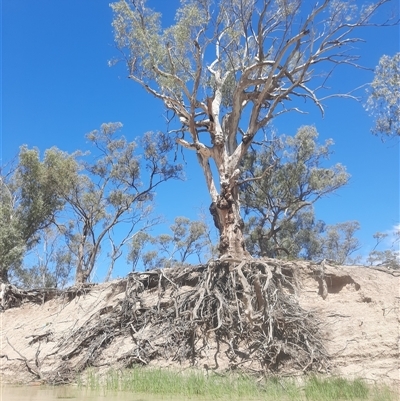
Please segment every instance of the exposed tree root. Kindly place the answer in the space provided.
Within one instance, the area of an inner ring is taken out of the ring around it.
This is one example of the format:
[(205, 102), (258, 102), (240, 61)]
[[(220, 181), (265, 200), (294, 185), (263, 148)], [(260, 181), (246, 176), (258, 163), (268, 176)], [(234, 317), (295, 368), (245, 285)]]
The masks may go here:
[(182, 267), (131, 274), (124, 280), (125, 294), (115, 307), (105, 307), (91, 316), (84, 325), (74, 330), (56, 346), (63, 360), (58, 370), (46, 380), (54, 382), (65, 382), (89, 366), (98, 366), (102, 360), (102, 352), (120, 336), (130, 337), (133, 343), (128, 352), (118, 357), (119, 366), (128, 367), (134, 364), (147, 364), (155, 360), (164, 360), (182, 364), (212, 368), (219, 368), (221, 363), (227, 369), (240, 369), (261, 372), (325, 371), (328, 367), (328, 359), (318, 327), (318, 322), (314, 316), (300, 307), (296, 295), (295, 274), (291, 264), (279, 261), (250, 259), (245, 261), (219, 260), (195, 267)]
[(37, 304), (43, 304), (50, 300), (60, 296), (66, 297), (70, 300), (88, 291), (88, 289), (95, 284), (84, 284), (78, 287), (74, 286), (65, 290), (61, 290), (54, 288), (49, 288), (25, 290), (17, 288), (15, 285), (2, 283), (0, 285), (0, 306), (2, 310), (20, 306), (24, 303), (29, 302)]
[[(296, 299), (292, 269), (282, 269), (279, 262), (256, 260), (240, 261), (215, 261), (203, 266), (157, 270), (139, 274), (130, 274), (127, 280), (125, 296), (121, 303), (103, 317), (93, 316), (85, 327), (77, 331), (69, 340), (74, 343), (74, 347), (64, 358), (68, 360), (78, 354), (82, 356), (75, 368), (79, 371), (94, 364), (101, 350), (117, 336), (130, 334), (134, 344), (131, 350), (119, 358), (125, 367), (137, 363), (147, 364), (154, 359), (174, 360), (183, 363), (189, 361), (194, 365), (203, 360), (207, 349), (215, 350), (214, 361), (217, 369), (219, 357), (218, 351), (223, 349), (231, 369), (249, 366), (254, 370), (279, 372), (285, 370), (326, 370), (328, 361), (318, 329), (318, 323), (312, 314), (302, 309)], [(149, 305), (148, 291), (154, 292), (154, 304)]]

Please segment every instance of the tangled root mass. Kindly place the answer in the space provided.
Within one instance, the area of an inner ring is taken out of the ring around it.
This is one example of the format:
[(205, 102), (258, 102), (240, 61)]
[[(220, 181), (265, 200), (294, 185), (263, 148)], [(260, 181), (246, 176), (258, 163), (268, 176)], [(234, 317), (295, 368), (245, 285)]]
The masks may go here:
[(119, 366), (129, 367), (135, 364), (148, 364), (159, 359), (173, 363), (210, 368), (242, 369), (246, 371), (283, 373), (297, 371), (325, 371), (328, 366), (328, 357), (324, 349), (318, 321), (312, 313), (304, 310), (298, 303), (294, 264), (269, 259), (265, 260), (250, 259), (241, 261), (219, 260), (203, 265), (189, 267), (185, 266), (131, 274), (123, 281), (125, 290), (124, 295), (117, 305), (103, 310), (100, 314), (93, 315), (84, 326), (76, 329), (68, 339), (68, 353), (63, 355), (64, 365), (55, 375), (59, 380), (98, 363), (104, 350), (119, 336), (130, 337), (132, 346), (118, 360)]

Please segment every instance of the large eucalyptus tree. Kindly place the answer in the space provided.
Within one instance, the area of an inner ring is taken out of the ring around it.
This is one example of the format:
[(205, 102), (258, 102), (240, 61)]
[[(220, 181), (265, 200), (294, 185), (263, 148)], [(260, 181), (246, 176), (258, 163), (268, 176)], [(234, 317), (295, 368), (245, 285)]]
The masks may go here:
[[(221, 256), (239, 259), (247, 255), (243, 234), (243, 223), (240, 213), (239, 190), (242, 161), (256, 137), (274, 118), (292, 111), (301, 112), (306, 100), (312, 102), (323, 112), (323, 99), (333, 94), (324, 92), (325, 82), (334, 68), (341, 63), (357, 66), (357, 55), (352, 54), (352, 46), (362, 40), (353, 35), (358, 28), (377, 23), (371, 19), (379, 8), (390, 0), (380, 0), (358, 7), (355, 1), (324, 0), (319, 2), (306, 0), (182, 0), (173, 25), (164, 27), (159, 13), (146, 6), (146, 0), (121, 0), (111, 4), (114, 14), (113, 25), (116, 43), (128, 67), (129, 77), (162, 102), (177, 118), (178, 125), (171, 130), (180, 145), (196, 152), (198, 162), (204, 174), (211, 199), (210, 211), (220, 234), (219, 249)], [(215, 170), (209, 162), (215, 163)]]

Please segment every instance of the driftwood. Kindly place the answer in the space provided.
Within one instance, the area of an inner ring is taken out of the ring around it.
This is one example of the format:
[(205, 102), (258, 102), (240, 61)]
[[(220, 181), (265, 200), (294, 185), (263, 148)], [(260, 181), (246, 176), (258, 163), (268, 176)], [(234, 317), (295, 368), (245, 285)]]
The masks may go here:
[[(160, 359), (198, 366), (208, 349), (214, 350), (214, 368), (218, 368), (222, 359), (227, 369), (246, 369), (260, 373), (277, 372), (327, 371), (330, 359), (324, 349), (323, 342), (319, 329), (319, 323), (313, 314), (301, 308), (296, 297), (296, 274), (294, 265), (280, 261), (251, 259), (242, 261), (228, 260), (217, 260), (204, 265), (188, 267), (183, 266), (131, 274), (121, 282), (125, 293), (116, 305), (104, 307), (89, 317), (85, 324), (71, 331), (56, 347), (62, 356), (62, 363), (56, 371), (46, 377), (45, 381), (66, 382), (87, 367), (101, 364), (101, 354), (112, 342), (122, 336), (131, 338), (132, 345), (118, 360), (121, 367), (129, 367), (135, 364), (147, 364)], [(82, 289), (72, 288), (57, 296), (72, 297), (80, 291), (90, 291), (90, 288)], [(24, 292), (32, 301), (40, 302), (44, 294)], [(31, 344), (47, 341), (50, 333), (42, 337), (32, 336)], [(34, 371), (43, 379), (37, 362)], [(53, 292), (45, 297), (54, 296)]]

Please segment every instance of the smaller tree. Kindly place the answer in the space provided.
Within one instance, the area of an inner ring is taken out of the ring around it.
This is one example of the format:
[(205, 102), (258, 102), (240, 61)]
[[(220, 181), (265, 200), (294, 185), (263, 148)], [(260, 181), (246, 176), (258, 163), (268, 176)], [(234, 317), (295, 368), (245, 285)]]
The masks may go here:
[[(183, 265), (188, 264), (192, 256), (201, 264), (204, 257), (211, 256), (212, 250), (212, 245), (209, 234), (209, 229), (207, 225), (204, 221), (192, 221), (185, 217), (177, 217), (172, 225), (170, 226), (171, 234), (162, 234), (155, 237), (144, 234), (135, 237), (131, 244), (131, 248), (128, 260), (136, 265), (140, 257), (146, 270), (150, 270), (156, 268), (172, 267), (175, 265)], [(149, 246), (155, 247), (155, 249), (145, 250)]]
[(325, 236), (322, 242), (323, 247), (323, 251), (322, 255), (324, 259), (328, 259), (339, 264), (354, 264), (361, 259), (359, 258), (352, 258), (351, 255), (362, 247), (358, 239), (354, 237), (354, 233), (360, 228), (360, 224), (356, 221), (347, 221), (349, 222), (340, 223), (327, 227)]
[(0, 273), (0, 278), (2, 282), (9, 282), (9, 271), (17, 268), (21, 263), (26, 248), (23, 233), (19, 230), (19, 226), (15, 216), (16, 206), (15, 194), (12, 193), (10, 188), (5, 181), (5, 177), (1, 177), (0, 208)]
[(78, 169), (78, 165), (75, 158), (76, 154), (70, 155), (54, 147), (45, 151), (44, 158), (41, 163), (38, 149), (28, 149), (25, 145), (21, 149), (19, 157), (19, 164), (16, 172), (14, 185), (17, 187), (19, 201), (17, 211), (17, 215), (20, 228), (23, 233), (28, 247), (32, 246), (40, 240), (40, 232), (54, 223), (56, 214), (64, 208), (65, 204), (65, 196), (69, 191), (77, 175)]
[[(127, 259), (128, 262), (131, 263), (133, 273), (135, 270), (136, 272), (140, 259), (141, 261), (145, 252), (144, 250), (146, 246), (152, 242), (152, 238), (151, 235), (143, 231), (138, 231), (132, 238), (129, 244), (129, 251)], [(156, 252), (153, 256), (156, 257)]]
[(28, 259), (33, 261), (32, 265), (27, 266), (25, 260), (21, 267), (13, 270), (13, 281), (23, 288), (63, 288), (68, 284), (73, 267), (72, 260), (72, 256), (66, 245), (62, 240), (62, 236), (58, 231), (56, 227), (52, 226), (43, 230), (41, 237), (41, 242), (34, 247), (31, 252), (31, 257)]
[[(110, 251), (108, 252), (109, 266), (105, 281), (109, 281), (117, 261), (123, 255), (123, 251), (126, 245), (130, 248), (127, 260), (132, 264), (132, 271), (135, 271), (141, 253), (144, 245), (147, 243), (150, 236), (147, 232), (152, 227), (158, 224), (162, 221), (159, 217), (143, 220), (140, 231), (135, 231), (135, 225), (132, 225), (130, 229), (126, 233), (123, 238), (116, 239), (110, 230), (107, 234), (110, 245)], [(149, 214), (152, 208), (147, 208)], [(135, 256), (135, 251), (138, 254)]]
[[(173, 146), (171, 140), (161, 133), (146, 133), (139, 143), (142, 149), (142, 156), (138, 151), (138, 144), (134, 142), (127, 142), (124, 137), (115, 137), (122, 125), (119, 123), (110, 123), (101, 125), (100, 129), (87, 134), (87, 138), (99, 152), (91, 162), (82, 162), (84, 173), (81, 173), (75, 182), (73, 189), (66, 198), (74, 217), (74, 223), (65, 231), (70, 248), (76, 260), (76, 283), (83, 283), (87, 281), (94, 268), (103, 243), (105, 238), (119, 238), (118, 243), (111, 241), (112, 248), (110, 253), (112, 266), (119, 254), (121, 246), (131, 237), (134, 229), (140, 224), (142, 229), (149, 225), (146, 221), (151, 213), (155, 187), (167, 180), (180, 177), (181, 166), (169, 164), (167, 156)], [(119, 237), (113, 235), (113, 231), (118, 225)], [(110, 268), (107, 277), (111, 274)]]
[(400, 236), (400, 229), (396, 228), (392, 235), (392, 239), (391, 244), (384, 249), (380, 249), (383, 244), (389, 240), (389, 234), (380, 232), (375, 233), (373, 237), (376, 239), (376, 243), (373, 249), (369, 254), (367, 262), (370, 266), (386, 266), (393, 269), (400, 269), (400, 252), (399, 248)]
[(348, 182), (349, 175), (340, 163), (328, 168), (323, 166), (323, 161), (329, 158), (332, 140), (327, 140), (324, 145), (317, 145), (318, 132), (311, 126), (304, 126), (299, 129), (294, 137), (286, 137), (276, 138), (266, 146), (262, 146), (261, 151), (253, 149), (244, 160), (245, 166), (243, 170), (247, 171), (241, 183), (242, 194), (241, 201), (244, 207), (245, 214), (248, 218), (245, 230), (247, 234), (247, 246), (251, 254), (259, 256), (276, 257), (283, 252), (288, 256), (298, 256), (300, 250), (291, 237), (295, 232), (294, 228), (300, 229), (300, 225), (308, 225), (313, 224), (314, 219), (313, 215), (302, 214), (301, 218), (297, 217), (302, 210), (309, 209), (319, 199), (334, 192)]
[(368, 100), (366, 106), (375, 119), (375, 124), (372, 131), (375, 135), (379, 134), (383, 137), (389, 137), (400, 136), (400, 52), (391, 57), (386, 55), (382, 56), (375, 70), (374, 81), (370, 84)]
[(191, 256), (195, 256), (198, 262), (201, 263), (201, 257), (207, 246), (207, 225), (202, 221), (191, 221), (190, 219), (183, 217), (177, 217), (171, 228), (173, 236), (169, 238), (173, 245), (169, 253), (170, 257), (182, 263), (186, 263)]
[[(277, 233), (277, 238), (276, 242), (282, 245), (282, 249), (276, 249), (272, 248), (270, 252), (275, 252), (277, 258), (300, 259), (316, 261), (323, 259), (323, 236), (327, 225), (322, 220), (317, 220), (312, 205), (300, 210), (293, 219), (282, 222), (281, 228)], [(274, 246), (273, 241), (270, 246)]]
[(1, 176), (0, 215), (1, 228), (0, 239), (0, 261), (1, 279), (7, 283), (9, 270), (20, 269), (22, 260), (26, 252), (39, 243), (44, 230), (54, 223), (57, 215), (64, 207), (65, 203), (64, 197), (77, 173), (78, 166), (75, 159), (75, 155), (69, 155), (55, 148), (47, 149), (41, 162), (39, 149), (29, 149), (24, 145), (20, 150), (18, 163), (15, 168), (11, 168), (9, 172)]

